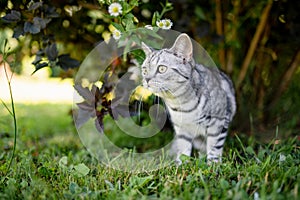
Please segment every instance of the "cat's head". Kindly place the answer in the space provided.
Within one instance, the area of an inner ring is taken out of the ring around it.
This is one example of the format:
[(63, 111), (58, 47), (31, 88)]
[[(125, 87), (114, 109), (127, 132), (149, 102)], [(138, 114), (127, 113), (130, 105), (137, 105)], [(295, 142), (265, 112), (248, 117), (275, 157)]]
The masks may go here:
[(170, 96), (169, 95), (175, 92), (176, 88), (183, 84), (188, 84), (191, 74), (192, 69), (194, 65), (193, 54), (193, 48), (191, 40), (187, 34), (180, 34), (177, 38), (172, 47), (168, 49), (153, 50), (149, 47), (143, 43), (142, 48), (146, 55), (142, 68), (143, 86), (153, 92), (163, 97), (166, 95)]

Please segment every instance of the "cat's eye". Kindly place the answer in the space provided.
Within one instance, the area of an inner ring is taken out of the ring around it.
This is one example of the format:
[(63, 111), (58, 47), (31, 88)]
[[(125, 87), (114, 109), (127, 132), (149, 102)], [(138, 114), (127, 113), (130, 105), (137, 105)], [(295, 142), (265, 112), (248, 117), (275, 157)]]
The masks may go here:
[(158, 72), (161, 73), (165, 73), (167, 71), (167, 67), (163, 65), (159, 65), (158, 68)]

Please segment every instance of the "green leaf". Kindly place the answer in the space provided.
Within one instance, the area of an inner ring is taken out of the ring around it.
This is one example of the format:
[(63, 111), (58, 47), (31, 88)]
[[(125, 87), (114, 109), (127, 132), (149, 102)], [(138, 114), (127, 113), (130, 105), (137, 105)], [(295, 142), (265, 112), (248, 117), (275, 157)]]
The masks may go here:
[(110, 182), (111, 181), (105, 180), (105, 182), (109, 187), (112, 191), (114, 189), (114, 185)]
[(249, 146), (246, 148), (246, 152), (250, 154), (251, 155), (255, 155), (255, 153), (252, 147), (250, 146)]
[(152, 19), (152, 26), (156, 26), (156, 21), (159, 20), (159, 14), (156, 10), (156, 12), (154, 12)]
[(117, 29), (122, 32), (124, 32), (124, 30), (123, 26), (117, 23), (113, 22), (110, 23)]
[(77, 183), (73, 182), (72, 181), (69, 185), (69, 189), (72, 194), (75, 194), (81, 192), (81, 188), (79, 187)]
[(22, 179), (22, 182), (20, 184), (21, 188), (25, 188), (28, 187), (28, 182), (26, 180)]
[(124, 18), (128, 19), (132, 21), (133, 21), (134, 17), (135, 16), (131, 13), (129, 13), (125, 15)]
[(149, 175), (151, 176), (141, 177), (131, 177), (129, 181), (130, 182), (130, 186), (133, 188), (141, 188), (145, 186), (147, 184), (152, 180), (153, 180), (153, 175)]
[(86, 176), (90, 171), (90, 170), (84, 163), (80, 163), (82, 164), (79, 164), (75, 166), (74, 165), (75, 173), (81, 177)]
[(63, 156), (59, 161), (59, 166), (62, 166), (60, 167), (65, 166), (68, 164), (68, 160), (67, 156)]
[(125, 30), (128, 31), (132, 30), (136, 28), (133, 22), (133, 19), (123, 19), (123, 23), (125, 26)]
[(142, 65), (143, 61), (144, 63), (145, 58), (145, 54), (144, 54), (143, 50), (139, 49), (134, 49), (136, 50), (131, 51), (131, 53), (137, 61), (139, 64), (140, 65)]
[(202, 20), (206, 20), (206, 17), (202, 8), (198, 6), (196, 6), (195, 11), (195, 13), (198, 18)]
[(139, 5), (139, 0), (132, 0), (128, 3), (133, 7), (135, 7)]
[(184, 154), (181, 154), (180, 157), (179, 157), (182, 162), (183, 163), (187, 162), (191, 160), (191, 157)]
[(43, 166), (39, 168), (38, 169), (39, 174), (43, 177), (48, 178), (51, 176), (51, 172), (45, 167)]
[(157, 27), (153, 27), (153, 30), (145, 29), (138, 29), (138, 33), (142, 34), (143, 35), (142, 38), (147, 38), (148, 41), (149, 37), (152, 37), (156, 39), (161, 40), (160, 42), (161, 44), (164, 38), (160, 36), (160, 35), (156, 33), (157, 28), (158, 29)]
[(141, 40), (136, 36), (138, 35), (132, 35), (130, 38), (130, 40), (134, 42), (138, 45), (141, 45)]
[(127, 60), (127, 55), (130, 51), (131, 46), (132, 42), (133, 41), (128, 41), (128, 42), (125, 47), (123, 53), (123, 60), (127, 61), (125, 60)]

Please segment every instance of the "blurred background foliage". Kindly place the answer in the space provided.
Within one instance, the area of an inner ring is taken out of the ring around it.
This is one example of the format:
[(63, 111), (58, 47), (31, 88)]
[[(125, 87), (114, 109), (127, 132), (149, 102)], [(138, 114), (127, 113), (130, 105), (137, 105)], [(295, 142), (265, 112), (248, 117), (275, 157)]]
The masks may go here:
[[(233, 78), (237, 92), (238, 110), (232, 129), (248, 134), (265, 135), (279, 133), (284, 136), (299, 135), (300, 125), (299, 113), (300, 109), (300, 22), (300, 2), (289, 0), (204, 0), (172, 0), (173, 9), (164, 15), (173, 21), (173, 30), (187, 33), (205, 48), (219, 67)], [(16, 0), (12, 1), (0, 0), (0, 14), (2, 18), (0, 22), (0, 37), (11, 37), (8, 41), (11, 53), (16, 54), (16, 63), (20, 66), (14, 69), (19, 74), (28, 72), (28, 68), (33, 72), (45, 67), (50, 67), (52, 76), (59, 76), (63, 78), (75, 76), (77, 68), (86, 56), (97, 44), (110, 36), (112, 30), (111, 23), (115, 21), (107, 13), (107, 5), (95, 0), (68, 0), (34, 1)], [(138, 20), (137, 24), (141, 27), (152, 23), (153, 12), (162, 10), (161, 1), (151, 0), (142, 0), (131, 12)], [(33, 64), (24, 64), (24, 58), (30, 59)]]

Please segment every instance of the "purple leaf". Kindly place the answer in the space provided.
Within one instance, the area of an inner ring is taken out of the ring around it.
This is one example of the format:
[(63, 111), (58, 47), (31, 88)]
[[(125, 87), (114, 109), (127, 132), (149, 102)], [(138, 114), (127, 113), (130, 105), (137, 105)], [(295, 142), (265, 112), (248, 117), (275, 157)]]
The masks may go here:
[(51, 6), (45, 5), (43, 6), (45, 7), (43, 7), (45, 11), (45, 17), (50, 18), (56, 18), (60, 16), (59, 13), (56, 12), (56, 8)]
[(48, 66), (48, 63), (46, 62), (41, 62), (35, 65), (35, 69), (33, 73), (31, 74), (33, 74), (37, 71), (43, 68)]
[(113, 115), (114, 119), (118, 119), (119, 115), (120, 116), (125, 118), (130, 117), (129, 106), (127, 105), (119, 105), (121, 104), (118, 105), (111, 109), (113, 109)]
[(91, 118), (91, 112), (88, 110), (79, 109), (78, 111), (78, 115), (75, 117), (75, 121), (78, 128), (79, 128)]
[(85, 101), (81, 103), (77, 103), (77, 105), (79, 108), (79, 109), (88, 111), (92, 113), (91, 116), (91, 117), (95, 117), (95, 114), (91, 112), (95, 112), (95, 108), (94, 105), (90, 104)]
[(58, 61), (59, 59), (58, 64), (62, 69), (67, 70), (70, 68), (75, 68), (79, 66), (80, 64), (80, 62), (79, 61), (72, 58), (67, 54), (63, 54), (63, 55), (58, 56)]
[(47, 18), (44, 19), (39, 17), (35, 17), (34, 16), (33, 21), (34, 26), (39, 27), (41, 29), (47, 28), (46, 27), (46, 25), (52, 20)]
[(104, 127), (103, 121), (103, 117), (97, 117), (95, 120), (95, 126), (97, 130), (101, 133), (103, 133)]
[(22, 35), (24, 35), (24, 30), (23, 26), (19, 25), (15, 27), (14, 30), (12, 38), (13, 37), (14, 38), (18, 38)]
[(83, 99), (91, 104), (95, 102), (95, 97), (93, 93), (88, 89), (90, 88), (85, 87), (85, 88), (80, 85), (74, 85), (75, 90), (78, 92), (81, 97), (83, 97)]
[(38, 63), (42, 61), (42, 57), (37, 55), (36, 55), (35, 59), (32, 63), (33, 65), (37, 65)]
[(7, 14), (3, 17), (2, 18), (3, 21), (8, 23), (17, 22), (21, 20), (21, 14), (20, 12), (15, 10), (11, 10), (11, 13)]
[(24, 32), (26, 33), (30, 32), (29, 33), (35, 34), (40, 32), (40, 27), (33, 24), (34, 23), (29, 22), (25, 22), (24, 27)]
[(94, 104), (91, 104), (85, 101), (81, 103), (77, 103), (78, 108), (79, 108), (77, 117), (75, 118), (77, 126), (80, 127), (85, 123), (91, 118), (97, 117), (96, 116), (96, 110), (94, 106)]
[(54, 61), (56, 60), (58, 55), (58, 51), (55, 43), (54, 43), (50, 45), (49, 45), (45, 48), (45, 52), (47, 56), (50, 61)]
[(43, 2), (33, 2), (35, 3), (31, 3), (28, 8), (28, 12), (29, 11), (35, 10), (43, 5)]

